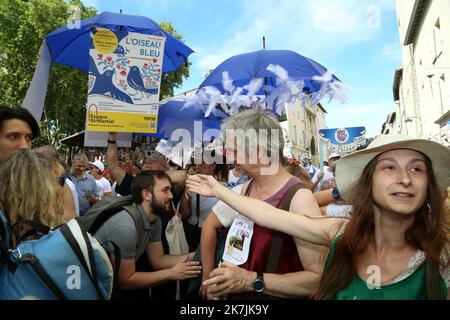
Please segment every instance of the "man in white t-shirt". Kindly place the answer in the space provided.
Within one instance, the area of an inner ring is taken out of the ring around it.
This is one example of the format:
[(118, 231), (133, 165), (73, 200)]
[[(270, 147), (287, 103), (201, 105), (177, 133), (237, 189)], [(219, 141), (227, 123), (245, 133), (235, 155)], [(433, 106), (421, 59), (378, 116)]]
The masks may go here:
[(98, 160), (94, 161), (96, 162), (91, 162), (90, 165), (90, 174), (95, 178), (96, 182), (99, 192), (99, 197), (102, 198), (105, 196), (111, 196), (112, 194), (112, 190), (111, 186), (109, 182), (102, 174), (105, 168), (102, 162)]
[(313, 182), (315, 187), (313, 191), (316, 192), (325, 190), (333, 188), (336, 184), (336, 183), (333, 170), (333, 164), (337, 162), (340, 158), (340, 155), (337, 153), (331, 153), (328, 158), (328, 162), (329, 166), (325, 169), (324, 170), (323, 174), (322, 174), (318, 171), (312, 179), (312, 183)]

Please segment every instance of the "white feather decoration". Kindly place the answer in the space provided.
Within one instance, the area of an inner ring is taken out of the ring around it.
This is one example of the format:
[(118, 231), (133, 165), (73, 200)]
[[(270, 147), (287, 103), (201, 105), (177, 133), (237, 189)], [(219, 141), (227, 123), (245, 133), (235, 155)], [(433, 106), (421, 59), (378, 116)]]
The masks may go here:
[(230, 79), (229, 74), (227, 71), (224, 71), (222, 74), (223, 79), (222, 82), (222, 83), (224, 90), (231, 94), (234, 90), (235, 88), (233, 84), (233, 80)]
[(341, 82), (339, 81), (334, 81), (330, 83), (331, 91), (332, 89), (333, 94), (332, 98), (335, 98), (342, 103), (344, 103), (347, 101), (347, 97), (344, 91), (344, 89), (349, 89), (349, 87)]
[(275, 74), (281, 81), (285, 81), (289, 79), (288, 74), (288, 73), (285, 69), (278, 65), (270, 64), (267, 68), (267, 70)]
[(261, 78), (253, 78), (248, 85), (244, 86), (244, 89), (248, 91), (247, 95), (250, 97), (252, 97), (259, 91), (263, 84), (263, 81), (265, 81)]
[(205, 117), (208, 117), (212, 111), (218, 103), (225, 104), (221, 95), (221, 92), (215, 87), (211, 86), (207, 86), (203, 88), (204, 92), (208, 98), (209, 102), (209, 104), (205, 112)]
[(328, 83), (332, 81), (333, 79), (334, 70), (327, 70), (325, 74), (321, 76), (314, 76), (313, 75), (312, 80), (321, 82), (326, 83)]
[[(326, 73), (320, 76), (314, 76), (311, 80), (321, 83), (320, 91), (306, 95), (304, 92), (304, 80), (296, 80), (290, 79), (287, 71), (279, 65), (270, 64), (266, 69), (276, 75), (276, 87), (263, 85), (265, 79), (261, 78), (252, 79), (248, 85), (236, 88), (227, 71), (222, 72), (222, 85), (226, 94), (222, 94), (216, 87), (208, 86), (200, 89), (194, 96), (181, 98), (186, 102), (182, 109), (197, 105), (207, 105), (205, 112), (205, 117), (207, 117), (214, 111), (217, 104), (220, 104), (226, 113), (231, 114), (238, 114), (240, 106), (244, 106), (252, 108), (257, 104), (262, 108), (268, 108), (280, 115), (284, 110), (286, 103), (293, 105), (298, 99), (303, 107), (306, 105), (308, 98), (311, 98), (311, 105), (317, 104), (324, 96), (328, 96), (330, 100), (335, 98), (343, 103), (347, 100), (344, 90), (346, 87), (343, 83), (333, 78), (333, 71), (327, 69)], [(266, 97), (256, 95), (262, 87), (267, 95)], [(244, 90), (248, 91), (246, 95), (242, 94)]]

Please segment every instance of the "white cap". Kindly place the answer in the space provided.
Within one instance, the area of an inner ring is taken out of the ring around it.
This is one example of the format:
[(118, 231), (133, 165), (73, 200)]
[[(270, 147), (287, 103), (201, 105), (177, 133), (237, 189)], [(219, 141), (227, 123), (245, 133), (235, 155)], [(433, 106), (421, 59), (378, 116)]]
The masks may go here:
[(331, 158), (339, 157), (340, 159), (341, 155), (338, 153), (334, 152), (330, 154), (328, 158), (328, 160), (333, 159)]
[(96, 167), (102, 172), (103, 172), (105, 168), (104, 169), (104, 165), (101, 161), (97, 160), (94, 162), (90, 162), (90, 164), (94, 165)]

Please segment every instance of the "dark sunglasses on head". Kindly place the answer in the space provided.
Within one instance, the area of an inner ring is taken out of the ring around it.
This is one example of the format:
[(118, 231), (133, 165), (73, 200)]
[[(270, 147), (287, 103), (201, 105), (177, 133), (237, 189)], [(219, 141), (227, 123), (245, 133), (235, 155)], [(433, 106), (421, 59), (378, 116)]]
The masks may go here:
[(66, 177), (65, 175), (61, 175), (58, 180), (58, 182), (60, 186), (64, 186), (66, 178)]

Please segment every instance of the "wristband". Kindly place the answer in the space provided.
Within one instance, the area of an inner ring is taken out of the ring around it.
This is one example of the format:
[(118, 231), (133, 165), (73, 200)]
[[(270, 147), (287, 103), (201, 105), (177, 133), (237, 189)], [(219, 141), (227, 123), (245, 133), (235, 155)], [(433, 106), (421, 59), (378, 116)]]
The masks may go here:
[(334, 188), (333, 186), (332, 193), (332, 197), (336, 200), (340, 200), (342, 199), (337, 187), (336, 185)]

